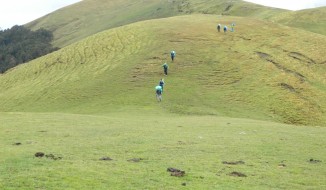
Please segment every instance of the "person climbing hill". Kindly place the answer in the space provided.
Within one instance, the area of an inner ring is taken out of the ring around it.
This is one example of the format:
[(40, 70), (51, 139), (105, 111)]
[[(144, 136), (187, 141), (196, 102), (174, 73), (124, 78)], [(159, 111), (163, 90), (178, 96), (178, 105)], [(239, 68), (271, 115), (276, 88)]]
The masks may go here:
[(165, 83), (163, 77), (159, 82), (159, 86), (163, 87), (162, 88), (162, 94), (163, 92), (163, 91)]
[(173, 62), (176, 55), (176, 53), (173, 49), (173, 51), (171, 51), (170, 55), (171, 53), (171, 59)]
[(164, 70), (164, 74), (167, 75), (168, 75), (168, 64), (166, 63), (165, 62), (162, 66)]
[(224, 33), (226, 33), (228, 29), (227, 26), (224, 26)]
[(162, 101), (162, 87), (159, 85), (155, 87), (156, 93), (157, 102), (158, 100), (159, 102)]
[(232, 23), (231, 26), (231, 32), (232, 32), (236, 31), (234, 29), (235, 23)]
[(221, 24), (218, 24), (217, 27), (218, 32), (220, 32), (221, 26)]

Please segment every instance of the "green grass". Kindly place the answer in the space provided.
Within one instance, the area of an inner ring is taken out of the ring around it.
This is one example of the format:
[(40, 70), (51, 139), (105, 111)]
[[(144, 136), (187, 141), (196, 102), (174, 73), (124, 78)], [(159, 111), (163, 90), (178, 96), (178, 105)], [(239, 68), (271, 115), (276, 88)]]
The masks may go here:
[(326, 7), (320, 7), (320, 8), (301, 10), (302, 11), (289, 12), (285, 12), (281, 14), (276, 15), (270, 18), (271, 21), (277, 22), (292, 27), (300, 28), (306, 30), (324, 35), (326, 35)]
[[(178, 189), (182, 188), (187, 189), (324, 189), (326, 185), (325, 146), (325, 128), (307, 127), (300, 127), (268, 122), (212, 116), (184, 116), (165, 114), (156, 110), (143, 113), (127, 112), (104, 115), (85, 115), (54, 113), (1, 113), (0, 122), (0, 142), (2, 146), (0, 150), (0, 189), (15, 189)], [(182, 177), (172, 177), (166, 170), (170, 167), (186, 170), (186, 175)], [(35, 152), (42, 152), (62, 157), (61, 161), (34, 157)], [(247, 177), (235, 177), (228, 175), (234, 171), (244, 173)], [(226, 165), (223, 161), (231, 162), (242, 161), (246, 163), (238, 165)], [(99, 159), (106, 156), (112, 158), (112, 161), (100, 161)], [(141, 162), (131, 162), (127, 160), (135, 158), (141, 158)], [(313, 164), (310, 159), (322, 161)], [(21, 142), (19, 146), (12, 144)], [(181, 183), (187, 183), (184, 188)]]
[(185, 0), (163, 1), (152, 0), (142, 1), (114, 0), (116, 1), (94, 0), (85, 0), (56, 11), (27, 24), (26, 26), (34, 30), (44, 28), (54, 32), (54, 40), (53, 45), (59, 47), (64, 47), (92, 35), (105, 30), (121, 26), (128, 24), (151, 19), (163, 18), (180, 15), (199, 14), (205, 14), (237, 16), (253, 18), (271, 21), (277, 23), (325, 35), (326, 20), (325, 7), (318, 8), (299, 11), (290, 11), (263, 6), (239, 0), (228, 1), (224, 0), (214, 1), (216, 0)]
[[(325, 111), (326, 107), (325, 96), (325, 67), (323, 54), (326, 50), (326, 40), (323, 36), (254, 19), (208, 15), (191, 15), (141, 22), (103, 32), (12, 70), (0, 77), (1, 93), (0, 110), (7, 111), (88, 113), (105, 113), (128, 107), (134, 107), (147, 110), (156, 106), (153, 93), (154, 87), (162, 76), (162, 63), (169, 60), (169, 51), (174, 48), (177, 52), (176, 63), (170, 63), (170, 75), (166, 78), (166, 91), (162, 105), (162, 111), (176, 113), (202, 115), (213, 115), (248, 118), (306, 125), (325, 125)], [(237, 22), (236, 33), (217, 33), (215, 27), (218, 22), (225, 24)]]
[(102, 0), (85, 0), (56, 11), (27, 24), (26, 26), (34, 30), (41, 28), (44, 28), (54, 32), (54, 46), (63, 47), (83, 39), (84, 38), (99, 32), (109, 29), (140, 21), (152, 19), (169, 17), (178, 15), (191, 14), (207, 14), (243, 16), (247, 16), (257, 18), (267, 18), (286, 11), (284, 10), (266, 7), (238, 0), (233, 0), (232, 2), (225, 0), (221, 0), (217, 1), (213, 0), (183, 0), (163, 1), (151, 0), (141, 1), (119, 0), (110, 1)]
[[(0, 76), (0, 189), (197, 189), (325, 189), (325, 160), (326, 89), (325, 64), (326, 40), (325, 36), (264, 21), (238, 17), (195, 14), (140, 22), (98, 33), (53, 53), (14, 68)], [(163, 76), (162, 63), (169, 62), (169, 75), (164, 77), (166, 83), (162, 102), (156, 102), (154, 88)], [(234, 33), (216, 33), (216, 23), (228, 24), (237, 23)], [(166, 171), (169, 166), (187, 171), (185, 177), (173, 177)], [(35, 158), (36, 151), (52, 154), (63, 159)], [(176, 49), (177, 55), (174, 63), (170, 63), (169, 52)], [(233, 172), (244, 173), (247, 177), (229, 176)], [(242, 160), (244, 164), (234, 165), (222, 164)], [(113, 161), (102, 161), (98, 159), (109, 156)], [(140, 162), (129, 162), (134, 158), (141, 158)]]

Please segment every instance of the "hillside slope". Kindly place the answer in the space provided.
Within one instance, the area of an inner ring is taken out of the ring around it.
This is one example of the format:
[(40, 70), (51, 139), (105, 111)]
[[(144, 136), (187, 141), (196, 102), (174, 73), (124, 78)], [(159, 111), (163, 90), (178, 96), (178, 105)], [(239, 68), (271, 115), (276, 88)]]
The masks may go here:
[(218, 14), (240, 16), (246, 16), (258, 18), (269, 18), (274, 15), (286, 11), (279, 9), (271, 8), (246, 2), (239, 0), (228, 1), (228, 0), (170, 0), (161, 1), (153, 0), (140, 1), (128, 0), (84, 0), (80, 2), (61, 9), (27, 24), (26, 26), (34, 30), (41, 28), (48, 29), (54, 33), (54, 45), (58, 47), (63, 47), (91, 35), (104, 30), (144, 20), (168, 17), (178, 15), (202, 13), (207, 14)]
[(313, 32), (321, 34), (326, 35), (326, 7), (319, 7), (321, 8), (308, 9), (299, 11), (291, 12), (286, 12), (279, 14), (276, 15), (269, 19), (271, 20), (271, 21), (280, 23), (289, 26), (299, 28)]
[[(296, 124), (325, 125), (326, 98), (326, 61), (324, 55), (326, 51), (326, 36), (320, 35), (252, 19), (236, 17), (219, 17), (212, 15), (189, 15), (141, 22), (113, 29), (99, 33), (51, 54), (15, 68), (0, 77), (0, 111), (57, 112), (84, 113), (108, 113), (126, 109), (156, 110), (184, 114), (215, 115), (270, 120)], [(154, 87), (162, 76), (162, 63), (169, 60), (169, 52), (172, 48), (177, 51), (177, 60), (170, 64), (170, 74), (165, 78), (166, 84), (163, 103), (158, 104), (154, 97)], [(217, 33), (215, 27), (217, 22), (224, 24), (236, 22), (236, 33)]]

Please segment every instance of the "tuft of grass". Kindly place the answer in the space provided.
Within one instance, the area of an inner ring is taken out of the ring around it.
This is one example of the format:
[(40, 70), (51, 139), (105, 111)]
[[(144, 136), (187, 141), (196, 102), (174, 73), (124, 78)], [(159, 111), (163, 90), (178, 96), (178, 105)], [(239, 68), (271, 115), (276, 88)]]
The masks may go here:
[[(0, 189), (140, 189), (179, 189), (183, 187), (193, 189), (322, 189), (326, 186), (325, 171), (325, 128), (319, 127), (301, 127), (262, 121), (210, 116), (182, 116), (160, 112), (155, 110), (148, 112), (118, 112), (105, 115), (88, 115), (53, 113), (0, 113), (0, 142), (2, 146), (0, 150)], [(174, 177), (166, 170), (171, 167), (185, 171), (185, 177)], [(63, 158), (59, 160), (44, 157), (38, 158), (33, 155), (37, 152), (42, 152)], [(109, 157), (113, 160), (99, 160), (103, 157)], [(127, 160), (140, 160), (136, 163)], [(22, 145), (15, 145), (18, 141)]]

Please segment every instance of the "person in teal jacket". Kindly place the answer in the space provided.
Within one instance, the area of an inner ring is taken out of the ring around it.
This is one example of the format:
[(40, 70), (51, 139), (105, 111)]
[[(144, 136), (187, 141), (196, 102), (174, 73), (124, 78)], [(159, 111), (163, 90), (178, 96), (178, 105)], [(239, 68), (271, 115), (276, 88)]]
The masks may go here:
[(162, 87), (159, 85), (155, 87), (157, 101), (160, 101), (158, 102), (162, 101)]

